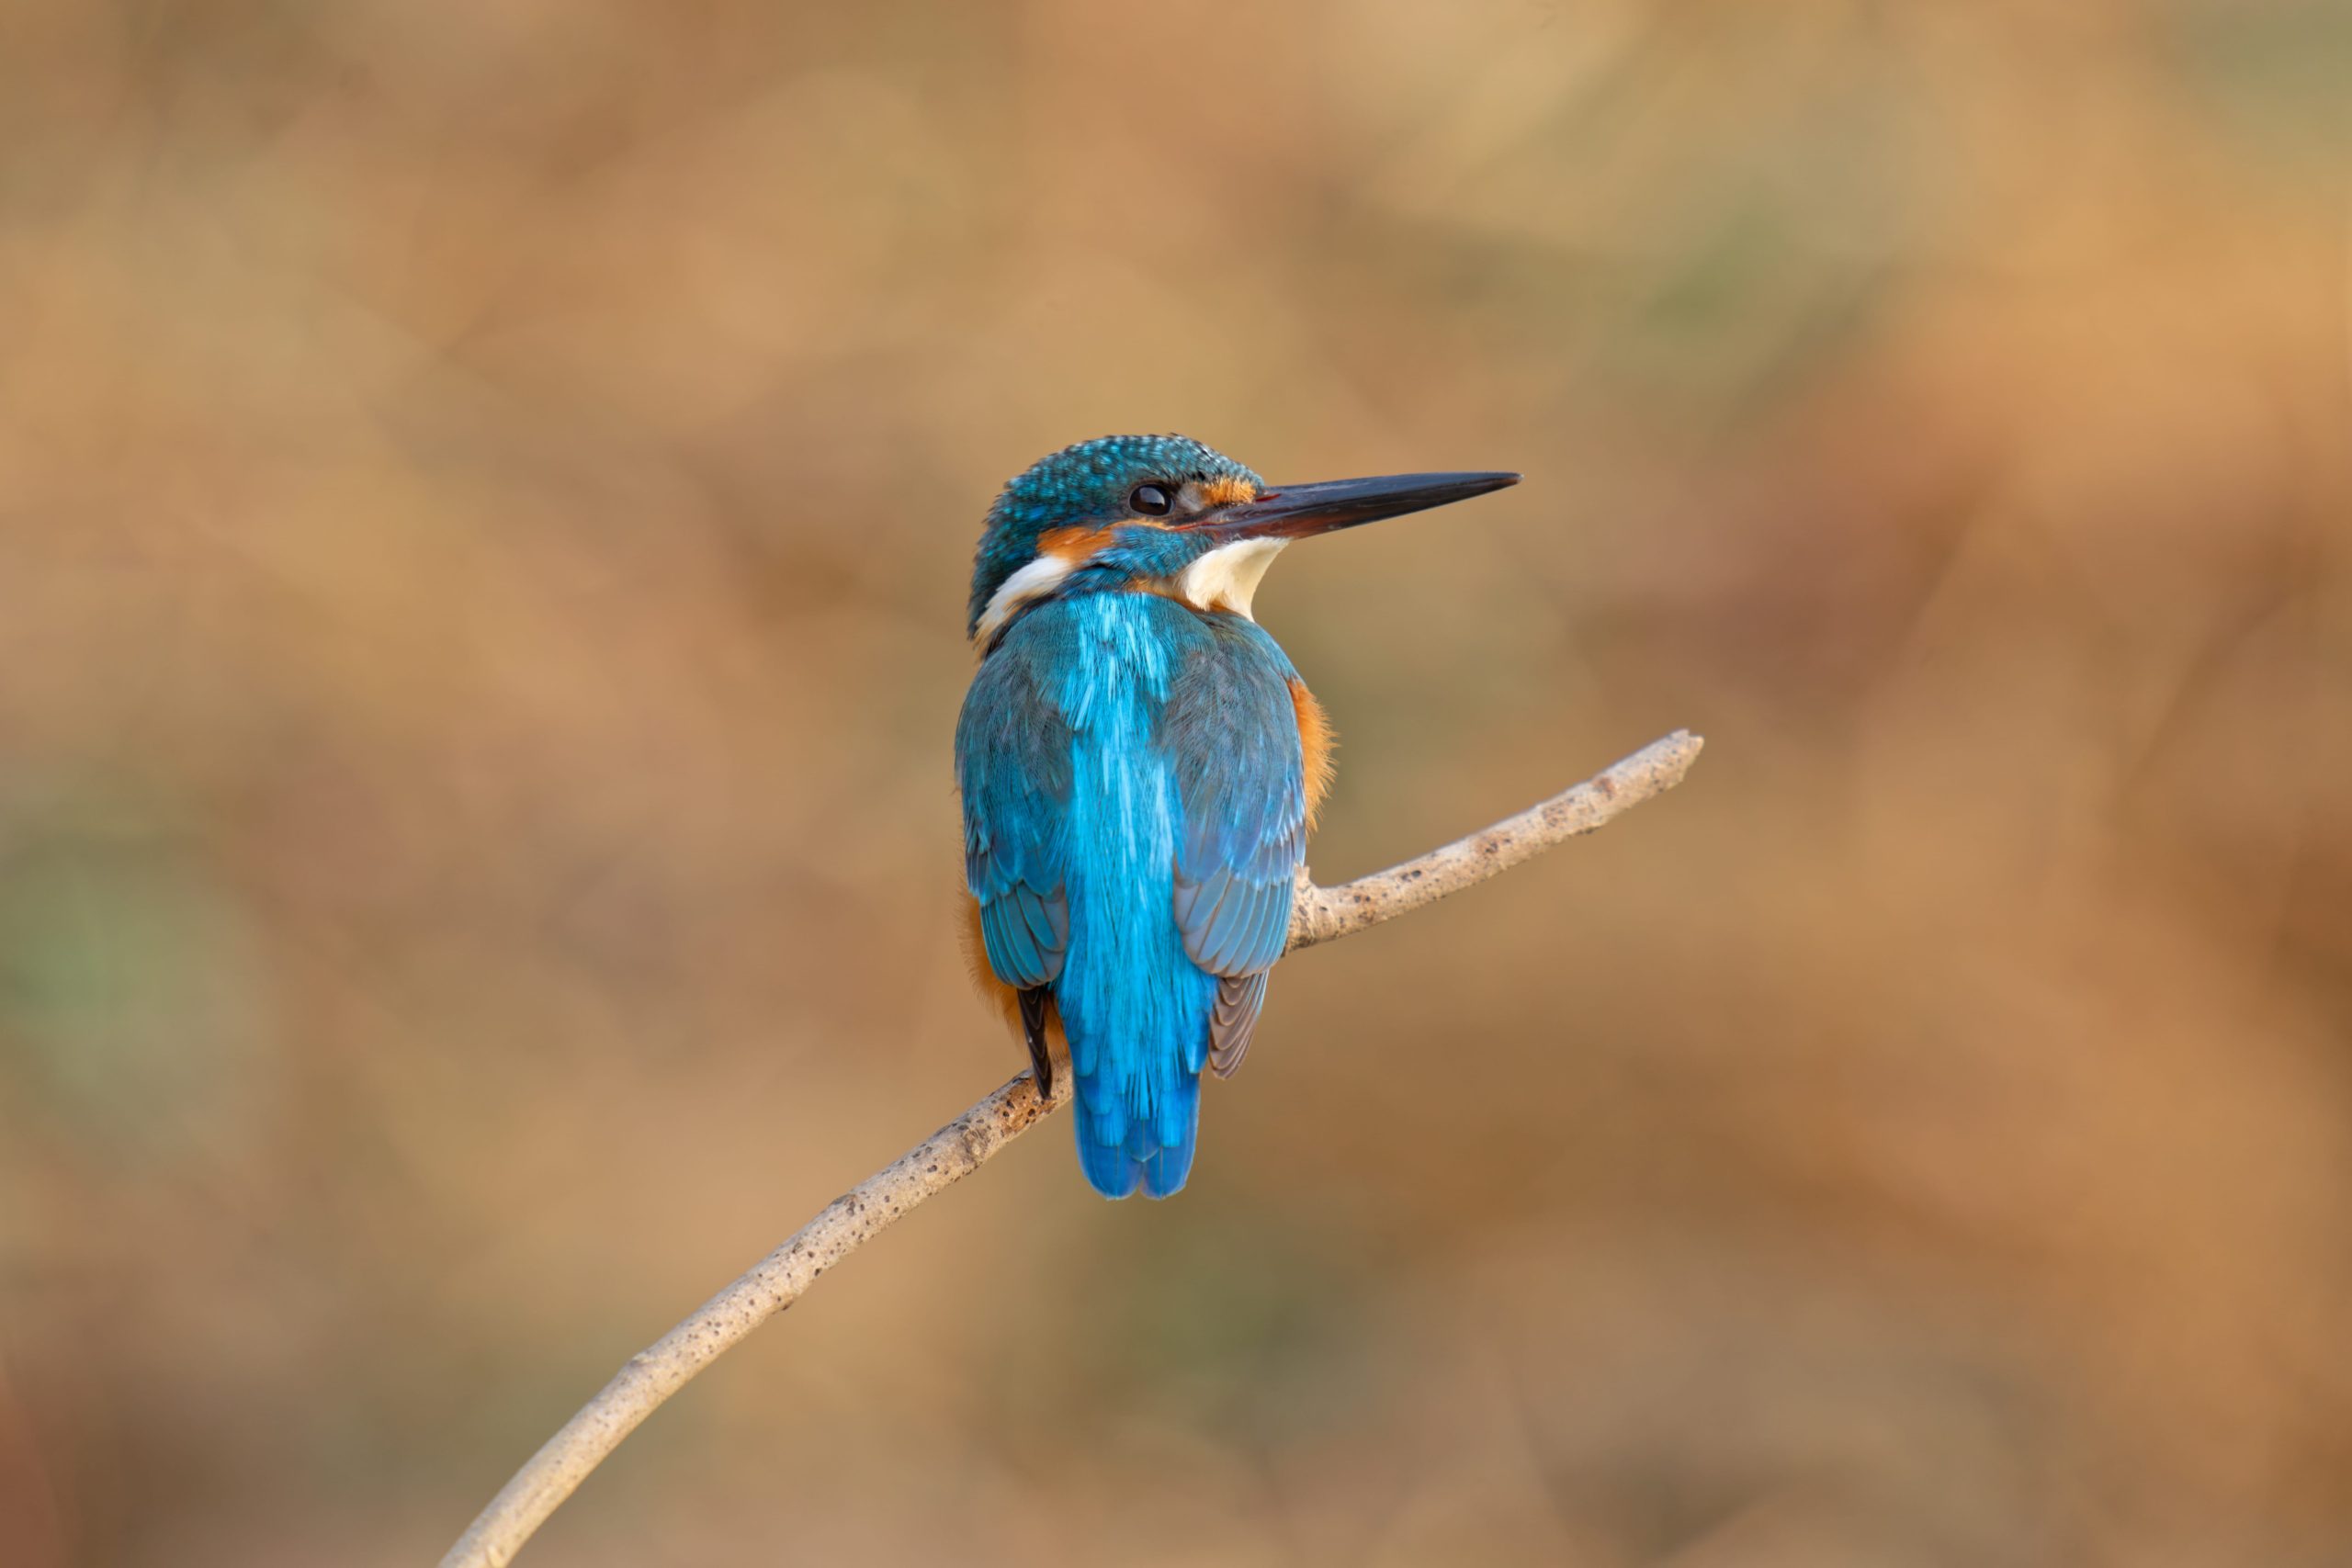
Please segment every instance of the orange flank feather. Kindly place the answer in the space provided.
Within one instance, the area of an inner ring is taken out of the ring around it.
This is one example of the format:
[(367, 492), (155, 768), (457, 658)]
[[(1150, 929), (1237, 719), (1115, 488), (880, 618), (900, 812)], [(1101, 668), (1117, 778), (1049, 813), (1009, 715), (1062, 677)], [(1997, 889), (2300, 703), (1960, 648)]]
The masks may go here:
[(1293, 677), (1288, 683), (1295, 712), (1302, 749), (1307, 821), (1310, 830), (1314, 828), (1323, 802), (1335, 779), (1336, 768), (1332, 756), (1337, 738), (1325, 712), (1301, 680)]
[(967, 894), (964, 902), (964, 919), (960, 929), (961, 945), (968, 974), (985, 1001), (1003, 1017), (1018, 1039), (1020, 1029), (1018, 993), (995, 975), (988, 961), (982, 931), (979, 901)]
[[(968, 972), (983, 1000), (1002, 1018), (1014, 1041), (1025, 1049), (1018, 991), (1000, 979), (989, 965), (982, 932), (979, 902), (967, 893), (964, 900), (964, 918), (960, 928), (961, 943)], [(1046, 1038), (1058, 1075), (1067, 1068), (1069, 1047), (1058, 1012), (1049, 995), (1046, 1003)]]

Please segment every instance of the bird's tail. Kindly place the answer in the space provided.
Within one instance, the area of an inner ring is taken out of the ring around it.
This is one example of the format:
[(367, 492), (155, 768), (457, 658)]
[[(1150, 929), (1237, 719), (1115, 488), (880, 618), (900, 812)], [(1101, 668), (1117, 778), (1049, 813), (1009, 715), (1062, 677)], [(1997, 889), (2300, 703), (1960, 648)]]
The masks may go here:
[(1091, 1184), (1106, 1198), (1125, 1198), (1139, 1187), (1154, 1199), (1170, 1196), (1183, 1187), (1194, 1157), (1199, 1112), (1199, 1076), (1170, 1061), (1170, 1071), (1146, 1096), (1132, 1093), (1136, 1085), (1119, 1086), (1105, 1073), (1081, 1074), (1077, 1078), (1075, 1114), (1077, 1142), (1082, 1169)]

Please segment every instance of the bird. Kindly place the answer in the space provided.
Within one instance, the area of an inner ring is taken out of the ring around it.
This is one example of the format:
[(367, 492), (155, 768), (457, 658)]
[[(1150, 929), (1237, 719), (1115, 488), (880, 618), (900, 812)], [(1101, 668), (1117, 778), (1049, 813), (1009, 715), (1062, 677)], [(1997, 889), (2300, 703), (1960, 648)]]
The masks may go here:
[(1050, 1099), (1060, 1045), (1074, 1077), (1076, 1140), (1083, 1176), (1104, 1197), (1167, 1197), (1183, 1188), (1195, 1157), (1202, 1071), (1231, 1076), (1250, 1051), (1272, 965), (1284, 951), (1305, 844), (1333, 778), (1331, 725), (1287, 656), (1253, 617), (1253, 595), (1272, 560), (1293, 541), (1450, 503), (1517, 483), (1515, 472), (1421, 473), (1269, 487), (1253, 469), (1191, 437), (1165, 434), (1102, 436), (1055, 451), (1008, 480), (987, 513), (975, 555), (966, 628), (979, 659), (958, 718), (954, 750), (964, 829), (967, 945), (975, 977), (1026, 1045), (1038, 1094)]

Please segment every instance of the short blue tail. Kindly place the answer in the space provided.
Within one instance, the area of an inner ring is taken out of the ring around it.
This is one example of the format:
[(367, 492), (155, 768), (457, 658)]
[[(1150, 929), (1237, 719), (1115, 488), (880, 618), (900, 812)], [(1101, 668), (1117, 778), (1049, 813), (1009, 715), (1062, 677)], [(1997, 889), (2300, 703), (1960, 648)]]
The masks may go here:
[(1083, 1172), (1099, 1192), (1120, 1199), (1140, 1189), (1158, 1199), (1182, 1188), (1195, 1155), (1200, 1090), (1218, 982), (1190, 959), (1173, 912), (1172, 789), (1159, 766), (1129, 767), (1089, 778), (1095, 758), (1080, 753), (1080, 806), (1073, 814), (1073, 839), (1088, 852), (1069, 874), (1069, 949), (1054, 993), (1069, 1043), (1076, 1083), (1076, 1133)]
[(1198, 1122), (1198, 1075), (1187, 1075), (1173, 1096), (1151, 1118), (1126, 1117), (1095, 1102), (1090, 1086), (1100, 1095), (1104, 1087), (1080, 1078), (1077, 1109), (1077, 1142), (1082, 1170), (1096, 1191), (1114, 1199), (1130, 1196), (1139, 1186), (1149, 1198), (1166, 1198), (1183, 1188), (1194, 1156)]
[[(1074, 899), (1072, 952), (1056, 991), (1074, 1069), (1076, 1136), (1082, 1168), (1091, 1184), (1105, 1196), (1123, 1199), (1139, 1188), (1150, 1197), (1167, 1197), (1183, 1187), (1195, 1156), (1201, 1082), (1217, 982), (1189, 960), (1172, 918), (1161, 912), (1166, 886), (1148, 875), (1102, 897), (1128, 906), (1114, 914), (1083, 893)], [(1100, 932), (1109, 940), (1082, 941)]]

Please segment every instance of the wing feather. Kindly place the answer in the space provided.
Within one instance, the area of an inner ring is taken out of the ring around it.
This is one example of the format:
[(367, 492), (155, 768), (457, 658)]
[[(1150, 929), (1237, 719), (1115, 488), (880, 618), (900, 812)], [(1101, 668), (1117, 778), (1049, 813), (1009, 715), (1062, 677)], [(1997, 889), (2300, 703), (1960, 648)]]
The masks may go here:
[(1288, 660), (1253, 622), (1220, 615), (1214, 637), (1187, 660), (1172, 687), (1159, 724), (1159, 745), (1173, 763), (1184, 820), (1178, 845), (1173, 909), (1189, 957), (1222, 980), (1209, 1024), (1207, 1065), (1223, 1075), (1235, 1070), (1248, 1049), (1265, 993), (1264, 975), (1286, 946), (1295, 869), (1303, 859), (1307, 809), (1302, 739)]
[(1040, 651), (1009, 641), (985, 660), (967, 694), (957, 731), (957, 776), (965, 819), (967, 885), (979, 905), (983, 944), (990, 968), (1004, 984), (1024, 990), (1047, 985), (1059, 976), (1069, 941), (1063, 837), (1071, 782), (1071, 732), (1068, 720), (1049, 694)]
[(1238, 1068), (1249, 1049), (1264, 999), (1268, 974), (1262, 971), (1254, 975), (1221, 979), (1211, 1021), (1208, 1065), (1219, 1077), (1228, 1077)]

